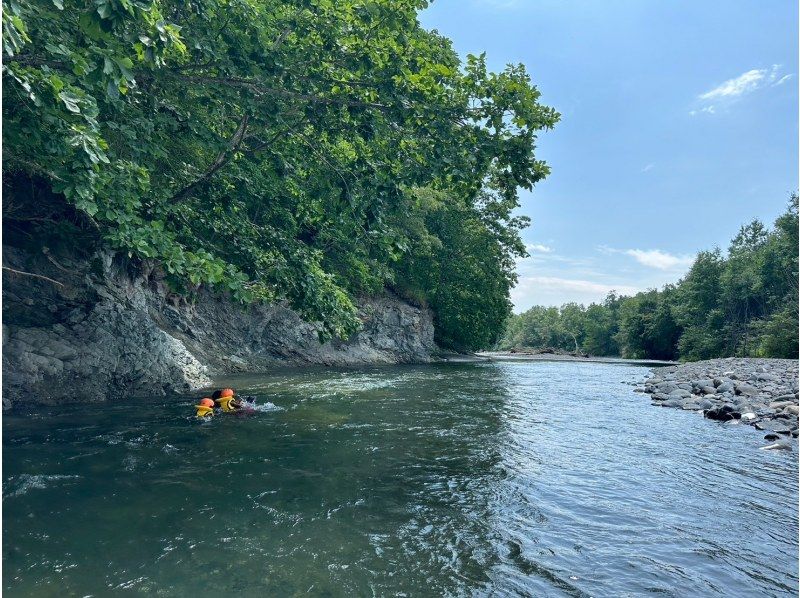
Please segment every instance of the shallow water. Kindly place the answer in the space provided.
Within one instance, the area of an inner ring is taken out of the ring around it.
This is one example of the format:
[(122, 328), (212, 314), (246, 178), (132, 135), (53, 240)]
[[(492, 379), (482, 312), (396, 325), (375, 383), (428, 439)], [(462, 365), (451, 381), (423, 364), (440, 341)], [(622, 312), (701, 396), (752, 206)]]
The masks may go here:
[(656, 592), (668, 596), (796, 596), (798, 584), (798, 452), (761, 452), (762, 436), (754, 428), (707, 421), (697, 414), (654, 407), (628, 383), (642, 379), (647, 369), (623, 365), (537, 362), (515, 362), (342, 370), (302, 370), (231, 380), (239, 390), (258, 395), (264, 410), (251, 415), (223, 415), (203, 424), (191, 417), (191, 398), (54, 409), (34, 414), (3, 417), (3, 589), (6, 596), (41, 596), (143, 594), (165, 596), (633, 596)]

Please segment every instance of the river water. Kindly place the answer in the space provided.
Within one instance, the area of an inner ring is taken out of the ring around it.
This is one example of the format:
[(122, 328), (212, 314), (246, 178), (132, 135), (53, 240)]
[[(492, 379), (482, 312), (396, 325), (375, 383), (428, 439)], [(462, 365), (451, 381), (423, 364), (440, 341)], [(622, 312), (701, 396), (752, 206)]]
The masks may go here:
[(629, 384), (646, 375), (646, 367), (598, 363), (499, 362), (362, 369), (286, 371), (230, 381), (236, 388), (258, 396), (262, 411), (248, 415), (221, 415), (204, 424), (190, 416), (193, 397), (58, 408), (3, 418), (3, 589), (6, 596), (472, 596), (762, 596), (798, 594), (798, 452), (759, 451), (763, 434), (750, 427), (707, 421), (695, 413), (656, 408)]

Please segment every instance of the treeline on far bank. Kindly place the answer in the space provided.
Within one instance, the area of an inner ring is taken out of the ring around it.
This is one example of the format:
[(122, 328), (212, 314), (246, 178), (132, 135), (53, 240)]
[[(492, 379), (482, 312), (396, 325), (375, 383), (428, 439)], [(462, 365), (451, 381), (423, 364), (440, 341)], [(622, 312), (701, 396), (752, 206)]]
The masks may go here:
[(610, 293), (601, 304), (593, 303), (587, 307), (574, 303), (564, 304), (561, 308), (536, 306), (521, 314), (511, 317), (497, 347), (503, 349), (523, 347), (560, 349), (602, 356), (621, 356), (629, 358), (696, 360), (732, 356), (748, 356), (798, 358), (798, 196), (793, 194), (786, 212), (777, 218), (771, 231), (757, 220), (742, 227), (731, 243), (726, 256), (719, 248), (699, 253), (687, 275), (676, 284), (642, 292), (630, 297)]

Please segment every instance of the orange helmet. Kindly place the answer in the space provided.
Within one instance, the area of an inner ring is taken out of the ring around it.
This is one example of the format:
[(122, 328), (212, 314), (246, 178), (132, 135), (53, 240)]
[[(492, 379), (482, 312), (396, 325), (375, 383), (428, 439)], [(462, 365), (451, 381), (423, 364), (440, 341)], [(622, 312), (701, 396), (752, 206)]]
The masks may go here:
[(204, 398), (200, 401), (199, 405), (213, 408), (215, 404), (213, 400), (209, 398)]
[(234, 390), (230, 388), (226, 388), (221, 391), (221, 397), (230, 397), (234, 396)]

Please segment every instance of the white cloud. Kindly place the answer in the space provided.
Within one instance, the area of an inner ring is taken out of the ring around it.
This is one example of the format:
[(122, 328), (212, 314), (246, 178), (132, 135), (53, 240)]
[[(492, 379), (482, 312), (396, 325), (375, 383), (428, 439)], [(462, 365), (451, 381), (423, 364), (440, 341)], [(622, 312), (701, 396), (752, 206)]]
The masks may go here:
[(698, 96), (699, 103), (704, 104), (702, 108), (690, 110), (690, 115), (694, 116), (701, 112), (712, 114), (716, 112), (718, 102), (730, 102), (742, 96), (753, 92), (764, 87), (780, 85), (792, 77), (791, 73), (780, 77), (781, 65), (775, 64), (771, 68), (755, 69), (749, 70), (736, 77), (728, 80)]
[(655, 167), (655, 164), (654, 163), (650, 163), (646, 165), (641, 169), (641, 172), (647, 172), (651, 170)]
[(726, 81), (717, 87), (709, 91), (699, 95), (699, 99), (704, 100), (714, 100), (727, 97), (738, 96), (756, 89), (761, 86), (763, 80), (767, 73), (766, 69), (752, 69), (735, 78)]
[(602, 301), (609, 292), (614, 290), (621, 294), (630, 295), (637, 293), (642, 289), (628, 285), (594, 282), (586, 280), (546, 276), (526, 276), (520, 278), (517, 285), (511, 292), (511, 299), (517, 312), (523, 311), (534, 305), (558, 306), (568, 302), (574, 302), (586, 304)]
[(683, 270), (689, 267), (694, 262), (694, 257), (689, 255), (676, 255), (657, 249), (646, 250), (636, 249), (617, 249), (606, 246), (599, 246), (598, 251), (607, 254), (623, 254), (634, 258), (639, 264), (656, 269), (674, 271)]
[(634, 258), (638, 262), (643, 265), (663, 270), (672, 270), (680, 268), (687, 268), (693, 263), (694, 259), (692, 256), (678, 256), (659, 250), (650, 250), (628, 249), (624, 253)]
[(556, 277), (529, 277), (525, 280), (530, 284), (535, 284), (545, 288), (563, 291), (576, 291), (582, 293), (606, 293), (612, 290), (616, 290), (624, 294), (635, 293), (639, 290), (631, 286), (600, 283), (577, 279), (568, 279)]
[(555, 251), (551, 247), (541, 244), (536, 244), (532, 243), (526, 245), (526, 248), (529, 253), (544, 253), (549, 254)]

